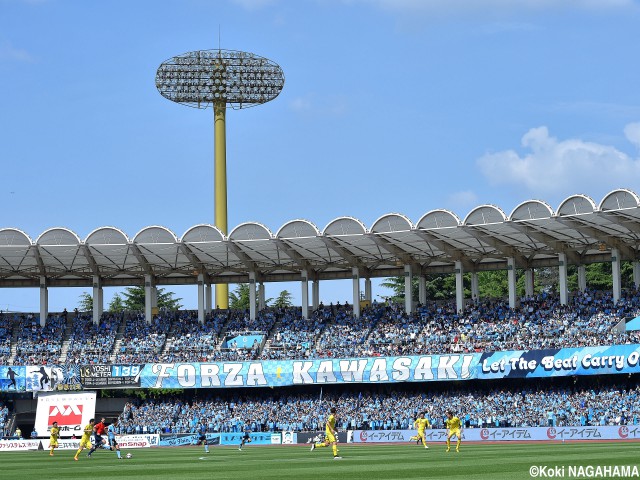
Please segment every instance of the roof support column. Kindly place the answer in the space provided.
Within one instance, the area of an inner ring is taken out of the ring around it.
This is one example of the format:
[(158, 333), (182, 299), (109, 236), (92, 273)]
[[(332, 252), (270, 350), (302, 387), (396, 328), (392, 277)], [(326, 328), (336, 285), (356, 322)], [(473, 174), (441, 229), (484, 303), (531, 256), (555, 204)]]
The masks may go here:
[(412, 290), (412, 265), (408, 264), (404, 266), (405, 288), (405, 312), (410, 315), (413, 311)]
[(364, 296), (365, 300), (369, 302), (370, 305), (372, 301), (372, 286), (371, 279), (366, 277), (365, 282), (365, 287)]
[(257, 295), (256, 288), (256, 272), (249, 272), (249, 291), (250, 313), (250, 320), (255, 320), (257, 315), (257, 304), (256, 299)]
[(513, 309), (516, 308), (516, 276), (515, 259), (512, 257), (507, 257), (508, 288), (509, 308)]
[(158, 307), (158, 291), (157, 287), (154, 282), (151, 289), (151, 303), (152, 309), (157, 309)]
[(462, 262), (457, 259), (454, 263), (455, 274), (456, 290), (456, 312), (461, 312), (465, 309), (464, 300), (464, 287), (463, 278), (464, 272)]
[(152, 313), (153, 293), (154, 287), (153, 282), (154, 278), (150, 275), (145, 275), (145, 287), (144, 285), (145, 291), (145, 319), (148, 324), (151, 324), (152, 320)]
[(209, 282), (205, 284), (205, 314), (211, 314), (212, 310), (212, 290), (213, 290), (210, 282)]
[(359, 297), (360, 289), (359, 278), (360, 280), (359, 273), (359, 267), (352, 267), (353, 302), (353, 313), (354, 317), (359, 318), (360, 316), (360, 304)]
[(418, 290), (419, 296), (418, 300), (421, 305), (425, 305), (426, 303), (426, 278), (424, 275), (420, 275), (418, 279), (418, 284), (419, 288)]
[(471, 275), (471, 293), (473, 301), (475, 302), (479, 301), (479, 281), (478, 272), (472, 272)]
[(560, 301), (561, 305), (567, 305), (568, 301), (567, 275), (567, 261), (565, 253), (558, 253), (559, 267), (559, 285)]
[(93, 303), (93, 323), (97, 326), (99, 323), (103, 308), (103, 294), (101, 278), (95, 274), (93, 277), (93, 295), (92, 299)]
[(258, 298), (259, 296), (258, 303), (259, 301), (258, 306), (260, 311), (266, 308), (265, 289), (264, 281), (259, 284), (258, 293)]
[(586, 288), (586, 266), (584, 265), (579, 265), (578, 268), (578, 287), (581, 292), (585, 292)]
[(201, 272), (197, 277), (197, 291), (198, 313), (198, 320), (200, 324), (204, 324), (205, 316), (205, 293), (204, 276)]
[(633, 281), (636, 289), (640, 288), (640, 262), (638, 261), (634, 261), (633, 264)]
[(40, 280), (40, 326), (44, 327), (46, 323), (46, 319), (48, 315), (48, 289), (46, 279), (45, 277), (41, 276), (39, 280)]
[(534, 268), (527, 268), (524, 272), (525, 294), (526, 297), (532, 297), (534, 294)]
[(616, 248), (612, 248), (611, 253), (612, 270), (613, 290), (613, 300), (615, 305), (620, 299), (621, 297), (621, 270), (620, 251)]
[(319, 288), (320, 282), (318, 278), (315, 278), (317, 279), (313, 281), (312, 286), (312, 301), (313, 309), (314, 311), (318, 309), (319, 307)]
[(302, 296), (301, 300), (302, 318), (307, 319), (308, 317), (309, 298), (308, 297), (309, 294), (308, 289), (308, 272), (305, 268), (301, 272), (301, 282)]

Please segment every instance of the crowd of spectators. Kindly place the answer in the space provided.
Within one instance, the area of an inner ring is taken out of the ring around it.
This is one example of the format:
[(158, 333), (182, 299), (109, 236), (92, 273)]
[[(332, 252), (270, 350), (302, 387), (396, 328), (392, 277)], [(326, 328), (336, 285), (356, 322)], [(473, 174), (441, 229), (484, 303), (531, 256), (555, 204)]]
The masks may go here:
[(311, 355), (316, 358), (332, 357), (337, 358), (359, 356), (363, 350), (363, 344), (379, 317), (384, 314), (384, 306), (376, 305), (368, 309), (364, 309), (359, 318), (354, 317), (352, 308), (349, 304), (341, 305), (339, 303), (335, 306), (331, 305), (327, 307), (333, 314), (334, 321), (328, 324), (321, 334)]
[(177, 313), (163, 352), (157, 359), (162, 362), (175, 362), (194, 361), (205, 362), (214, 361), (218, 347), (219, 336), (227, 319), (227, 313), (223, 311), (214, 311), (207, 315), (202, 325), (198, 320), (198, 311), (184, 311)]
[(9, 432), (5, 432), (5, 427), (6, 429), (7, 425), (9, 414), (9, 410), (7, 406), (2, 403), (0, 403), (0, 437), (7, 436), (11, 433)]
[(86, 364), (101, 364), (108, 363), (119, 328), (124, 316), (105, 313), (101, 317), (98, 326), (93, 323), (91, 315), (85, 314), (78, 314), (73, 318), (72, 329), (69, 340), (69, 345), (66, 356), (65, 363)]
[(60, 359), (64, 334), (67, 318), (63, 315), (51, 315), (46, 319), (44, 328), (40, 325), (40, 321), (38, 317), (32, 314), (20, 316), (15, 324), (14, 328), (18, 328), (16, 356), (13, 360), (13, 364), (18, 365), (36, 365), (55, 364), (60, 363)]
[(4, 365), (8, 364), (11, 354), (11, 338), (13, 334), (13, 318), (8, 314), (0, 312), (0, 364)]
[(309, 358), (314, 350), (315, 344), (326, 323), (330, 321), (331, 317), (329, 310), (325, 312), (323, 307), (317, 310), (307, 319), (302, 318), (301, 311), (299, 308), (295, 308), (283, 309), (282, 313), (279, 317), (279, 321), (276, 331), (263, 350), (260, 357), (262, 359), (276, 359)]
[(614, 327), (627, 316), (637, 316), (640, 311), (640, 293), (627, 291), (615, 307), (610, 294), (587, 291), (574, 295), (569, 305), (561, 305), (557, 295), (543, 294), (521, 299), (520, 306), (511, 310), (504, 301), (473, 302), (462, 312), (456, 312), (454, 303), (421, 305), (414, 314), (409, 316), (396, 306), (388, 306), (385, 313), (373, 327), (365, 342), (358, 346), (356, 356), (438, 354), (449, 353), (561, 348), (632, 343), (639, 336), (634, 332), (615, 331)]
[(115, 362), (131, 364), (153, 362), (157, 361), (164, 347), (168, 332), (169, 332), (174, 314), (170, 312), (164, 312), (154, 317), (151, 323), (147, 323), (143, 313), (128, 318), (125, 324), (125, 331), (118, 350), (115, 356)]
[(273, 308), (265, 308), (258, 314), (254, 320), (250, 319), (249, 311), (245, 310), (241, 310), (233, 311), (227, 325), (226, 330), (229, 333), (234, 333), (257, 332), (268, 334), (276, 321), (277, 315), (277, 309)]
[(411, 429), (418, 412), (425, 412), (433, 428), (444, 428), (445, 411), (452, 409), (459, 417), (466, 428), (559, 426), (578, 426), (640, 424), (640, 385), (622, 386), (612, 385), (600, 387), (566, 388), (537, 387), (520, 389), (469, 390), (455, 390), (442, 392), (398, 391), (379, 392), (366, 390), (360, 392), (328, 393), (321, 399), (318, 394), (298, 393), (258, 393), (247, 395), (230, 394), (226, 397), (211, 395), (201, 399), (163, 398), (128, 405), (120, 417), (120, 428), (123, 433), (195, 433), (203, 422), (209, 432), (240, 432), (248, 423), (253, 431), (278, 431), (282, 430), (309, 431), (322, 429), (327, 411), (331, 406), (337, 407), (338, 429), (370, 429), (374, 430)]
[[(68, 362), (87, 361), (100, 364), (113, 358), (119, 363), (236, 361), (251, 360), (366, 357), (541, 349), (636, 343), (640, 341), (640, 332), (630, 332), (615, 327), (624, 319), (640, 314), (640, 291), (625, 291), (615, 306), (610, 292), (587, 291), (573, 294), (568, 305), (560, 305), (559, 296), (545, 293), (520, 299), (518, 307), (511, 309), (504, 300), (471, 301), (461, 313), (452, 302), (433, 302), (418, 306), (412, 314), (406, 314), (402, 305), (375, 303), (361, 311), (360, 318), (355, 318), (350, 304), (321, 305), (308, 319), (303, 319), (299, 308), (266, 308), (252, 322), (246, 310), (213, 311), (200, 325), (195, 311), (160, 312), (148, 325), (142, 313), (124, 318), (105, 315), (98, 326), (94, 326), (89, 315), (74, 317), (67, 357)], [(36, 315), (0, 315), (0, 359), (11, 364), (59, 364), (66, 315), (50, 316), (42, 329)], [(239, 346), (233, 340), (249, 335), (260, 338), (253, 343)], [(124, 333), (121, 341), (115, 342), (120, 321), (124, 322)], [(16, 357), (11, 359), (11, 337), (16, 334)]]

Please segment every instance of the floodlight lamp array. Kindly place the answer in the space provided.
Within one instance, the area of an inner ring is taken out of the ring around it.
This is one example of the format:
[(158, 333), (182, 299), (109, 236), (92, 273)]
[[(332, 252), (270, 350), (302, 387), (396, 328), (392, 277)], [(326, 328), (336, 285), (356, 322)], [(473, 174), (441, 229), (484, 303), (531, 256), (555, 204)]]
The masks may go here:
[(265, 58), (247, 52), (224, 50), (204, 50), (186, 53), (172, 58), (162, 63), (156, 72), (156, 86), (161, 95), (172, 101), (197, 108), (206, 108), (212, 105), (224, 105), (233, 108), (245, 108), (268, 102), (278, 96), (284, 85), (284, 74), (279, 65)]

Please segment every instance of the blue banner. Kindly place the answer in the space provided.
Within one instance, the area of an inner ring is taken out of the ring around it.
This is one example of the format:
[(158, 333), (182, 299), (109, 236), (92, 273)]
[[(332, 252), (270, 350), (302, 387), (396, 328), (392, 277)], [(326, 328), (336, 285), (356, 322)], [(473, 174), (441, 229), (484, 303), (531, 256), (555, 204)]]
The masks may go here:
[[(510, 378), (533, 378), (563, 376), (640, 373), (640, 344), (592, 347), (438, 355), (336, 359), (251, 361), (247, 362), (173, 363), (158, 363), (136, 366), (136, 383), (141, 388), (211, 388), (272, 387), (296, 385), (314, 385), (360, 383), (367, 384)], [(0, 391), (24, 391), (80, 389), (90, 387), (81, 383), (83, 378), (77, 368), (49, 366), (0, 366)]]
[(162, 363), (145, 365), (141, 373), (141, 388), (204, 388), (284, 386), (289, 385), (314, 385), (356, 383), (391, 383), (483, 379), (518, 378), (629, 373), (640, 373), (640, 345), (619, 345), (615, 346), (460, 354), (342, 359), (282, 360), (242, 362), (188, 363)]
[[(262, 445), (281, 444), (281, 433), (277, 432), (250, 432), (251, 444), (256, 445)], [(220, 433), (220, 445), (238, 445), (241, 443), (244, 433)]]

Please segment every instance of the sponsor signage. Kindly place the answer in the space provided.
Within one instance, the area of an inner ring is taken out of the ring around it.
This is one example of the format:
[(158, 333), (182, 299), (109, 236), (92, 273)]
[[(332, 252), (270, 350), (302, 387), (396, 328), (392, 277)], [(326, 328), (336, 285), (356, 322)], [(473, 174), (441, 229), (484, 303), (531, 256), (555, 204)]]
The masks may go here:
[(65, 438), (73, 435), (80, 436), (85, 425), (89, 423), (89, 420), (95, 416), (95, 404), (96, 396), (95, 392), (69, 393), (47, 393), (41, 392), (38, 397), (35, 426), (36, 431), (45, 433), (49, 431), (54, 421), (58, 422), (61, 437)]
[[(583, 440), (615, 440), (640, 439), (640, 425), (628, 426), (546, 427), (496, 428), (467, 428), (462, 430), (463, 441), (483, 442), (536, 441), (545, 441), (556, 440), (560, 441)], [(354, 430), (353, 435), (353, 443), (399, 443), (411, 441), (410, 437), (416, 434), (416, 430)], [(425, 434), (426, 442), (446, 442), (447, 434), (446, 429), (426, 429)]]
[(140, 388), (140, 377), (141, 365), (86, 365), (80, 367), (80, 380), (83, 386), (88, 389), (97, 388)]
[[(199, 439), (200, 434), (159, 434), (159, 446), (178, 446), (195, 445)], [(206, 433), (207, 445), (220, 445), (220, 433)]]
[[(251, 444), (259, 445), (281, 444), (281, 433), (265, 432), (250, 432)], [(245, 433), (220, 433), (220, 445), (239, 445)]]
[(152, 435), (128, 435), (116, 436), (116, 440), (121, 449), (146, 448), (159, 445), (159, 435), (156, 434)]
[[(121, 448), (125, 449), (147, 448), (159, 445), (159, 435), (155, 434), (145, 434), (143, 435), (116, 435), (116, 440)], [(58, 441), (58, 450), (78, 450), (80, 439), (65, 439)], [(46, 451), (49, 447), (49, 440), (42, 440), (42, 445)]]
[(35, 450), (39, 450), (38, 449), (40, 445), (40, 440), (0, 440), (0, 452), (7, 451)]

